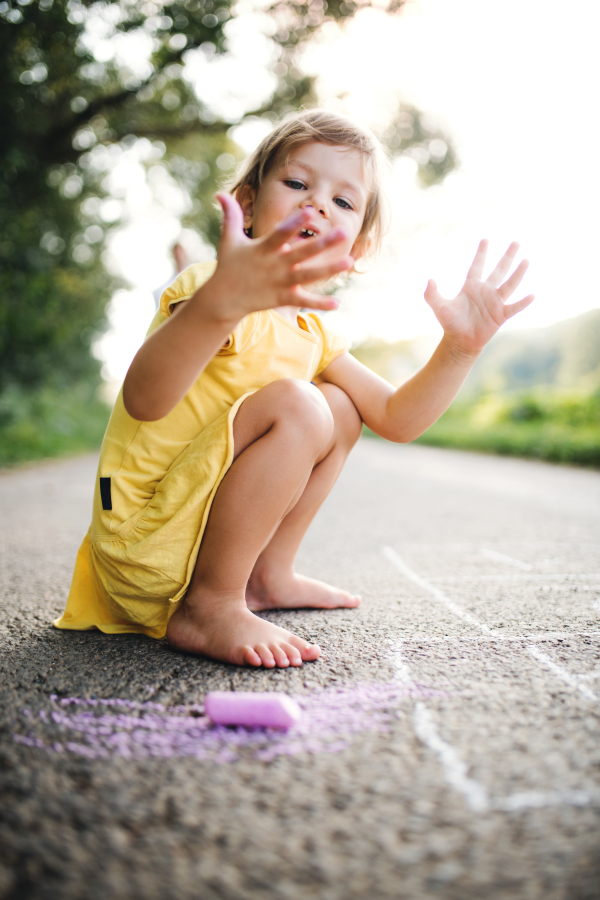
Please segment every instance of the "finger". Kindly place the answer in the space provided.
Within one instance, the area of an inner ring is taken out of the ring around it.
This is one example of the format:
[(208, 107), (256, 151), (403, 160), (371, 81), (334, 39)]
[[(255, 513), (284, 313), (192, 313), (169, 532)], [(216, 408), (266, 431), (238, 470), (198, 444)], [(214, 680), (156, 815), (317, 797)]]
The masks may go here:
[(523, 279), (529, 265), (528, 260), (523, 260), (508, 279), (497, 289), (503, 301), (506, 301), (511, 295)]
[(339, 300), (332, 296), (321, 295), (309, 292), (301, 288), (295, 288), (290, 290), (287, 302), (280, 305), (299, 305), (305, 308), (326, 311), (332, 311), (338, 309), (339, 305)]
[(504, 306), (504, 313), (505, 319), (510, 318), (530, 305), (536, 297), (532, 294), (527, 296), (519, 301)]
[(437, 306), (444, 299), (439, 292), (435, 280), (430, 279), (427, 284), (424, 294), (424, 298), (428, 304), (433, 308)]
[(237, 238), (243, 231), (244, 218), (242, 209), (236, 199), (230, 194), (226, 192), (220, 192), (215, 195), (222, 208), (224, 217), (221, 240), (226, 243), (230, 242), (234, 237)]
[(341, 260), (318, 266), (309, 266), (302, 268), (295, 267), (288, 272), (287, 279), (288, 285), (301, 285), (313, 283), (330, 278), (335, 275), (352, 268), (354, 264), (353, 257), (346, 257)]
[(480, 242), (472, 264), (467, 274), (467, 279), (472, 278), (480, 280), (482, 279), (483, 272), (487, 255), (488, 243), (487, 239), (482, 239)]
[(263, 239), (264, 245), (268, 250), (277, 250), (290, 239), (293, 235), (297, 233), (310, 218), (311, 214), (308, 209), (303, 209), (296, 212), (280, 223)]
[(491, 274), (488, 276), (487, 281), (493, 285), (498, 286), (509, 270), (519, 248), (519, 244), (513, 241)]
[(291, 264), (296, 264), (317, 255), (330, 247), (345, 241), (346, 235), (342, 229), (336, 229), (327, 235), (321, 238), (304, 240), (294, 245), (292, 249), (287, 252), (286, 261)]

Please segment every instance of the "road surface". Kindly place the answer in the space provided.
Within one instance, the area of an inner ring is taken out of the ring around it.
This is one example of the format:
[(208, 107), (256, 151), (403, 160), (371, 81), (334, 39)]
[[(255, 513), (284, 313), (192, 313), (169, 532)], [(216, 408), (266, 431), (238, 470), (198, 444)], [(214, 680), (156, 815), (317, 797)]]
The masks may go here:
[[(76, 550), (88, 523), (96, 460), (90, 456), (0, 474), (1, 576), (0, 897), (15, 900), (342, 900), (530, 900), (596, 900), (600, 895), (600, 475), (596, 472), (362, 439), (302, 547), (299, 570), (364, 595), (359, 610), (268, 613), (270, 618), (321, 644), (322, 658), (297, 670), (271, 671), (241, 669), (173, 653), (166, 643), (140, 637), (58, 632), (48, 624), (63, 607)], [(289, 734), (210, 729), (201, 702), (210, 689), (280, 690), (297, 696), (305, 711), (300, 726)]]

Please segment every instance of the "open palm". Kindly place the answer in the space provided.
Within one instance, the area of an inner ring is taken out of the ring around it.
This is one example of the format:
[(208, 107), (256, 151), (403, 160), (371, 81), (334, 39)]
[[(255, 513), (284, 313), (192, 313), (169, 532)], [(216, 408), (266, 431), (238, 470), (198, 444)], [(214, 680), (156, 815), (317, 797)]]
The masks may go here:
[(450, 301), (441, 296), (434, 281), (429, 281), (424, 296), (443, 328), (446, 336), (463, 352), (478, 353), (504, 323), (508, 319), (528, 306), (534, 299), (533, 294), (511, 304), (506, 303), (524, 277), (529, 262), (522, 260), (513, 273), (503, 282), (510, 269), (519, 248), (518, 242), (512, 243), (495, 268), (485, 281), (482, 280), (489, 242), (482, 240), (479, 246), (460, 293)]

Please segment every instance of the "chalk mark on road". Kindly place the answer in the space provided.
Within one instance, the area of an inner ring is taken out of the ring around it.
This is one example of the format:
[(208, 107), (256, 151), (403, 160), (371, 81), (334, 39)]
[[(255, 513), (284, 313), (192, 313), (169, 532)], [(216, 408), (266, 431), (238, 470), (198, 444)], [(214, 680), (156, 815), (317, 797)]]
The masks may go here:
[[(521, 792), (503, 797), (491, 798), (483, 785), (468, 776), (468, 768), (454, 747), (442, 738), (436, 729), (431, 712), (423, 702), (415, 703), (413, 721), (417, 737), (437, 755), (443, 768), (446, 782), (462, 795), (468, 806), (475, 811), (482, 812), (491, 809), (507, 812), (565, 804), (577, 806), (584, 806), (600, 802), (600, 790), (580, 790), (537, 792)], [(383, 546), (382, 553), (408, 579), (433, 595), (436, 599), (462, 619), (488, 633), (484, 639), (489, 640), (507, 638), (482, 623), (411, 569), (391, 547)], [(540, 664), (552, 671), (589, 700), (598, 701), (597, 695), (574, 675), (556, 663), (546, 654), (534, 645), (529, 644), (526, 648), (531, 656)], [(401, 645), (396, 645), (390, 660), (401, 683), (414, 683), (409, 667), (401, 651)], [(522, 636), (514, 639), (526, 642), (527, 638)], [(481, 640), (481, 635), (470, 639)]]
[[(447, 784), (461, 794), (469, 807), (475, 811), (482, 812), (488, 809), (489, 802), (486, 790), (480, 783), (468, 776), (468, 768), (454, 747), (443, 739), (436, 730), (432, 714), (423, 702), (417, 702), (414, 707), (413, 720), (416, 736), (439, 757)], [(402, 651), (402, 644), (393, 645), (390, 660), (396, 675), (396, 680), (403, 684), (411, 684), (415, 683)]]
[(188, 757), (218, 764), (233, 763), (244, 757), (268, 762), (282, 755), (336, 753), (348, 749), (357, 736), (369, 732), (388, 732), (395, 718), (402, 714), (401, 705), (407, 699), (448, 696), (447, 692), (414, 683), (409, 678), (402, 685), (397, 678), (388, 683), (362, 683), (326, 689), (295, 697), (304, 714), (287, 732), (269, 728), (226, 727), (212, 724), (201, 704), (167, 707), (159, 703), (118, 698), (60, 698), (51, 694), (52, 708), (40, 709), (36, 717), (28, 708), (22, 711), (28, 726), (28, 734), (14, 733), (13, 738), (16, 743), (54, 753), (72, 753), (92, 759), (104, 759), (118, 757), (133, 759)]
[[(548, 573), (522, 572), (524, 573), (497, 574), (479, 573), (475, 575), (468, 574), (461, 576), (437, 576), (429, 578), (431, 582), (457, 583), (458, 584), (467, 583), (490, 582), (495, 583), (540, 581), (544, 582), (553, 581), (567, 581), (571, 587), (573, 583), (591, 580), (600, 582), (600, 573)], [(584, 585), (584, 590), (600, 590), (600, 584)]]
[(485, 557), (495, 561), (503, 562), (514, 567), (529, 571), (533, 569), (532, 565), (494, 550), (487, 548), (481, 548), (481, 554)]
[[(459, 617), (493, 637), (502, 640), (506, 640), (510, 637), (514, 640), (516, 636), (508, 636), (493, 629), (481, 622), (444, 594), (441, 590), (424, 579), (411, 569), (391, 547), (383, 546), (382, 552), (391, 563), (407, 578), (412, 581), (431, 594)], [(595, 702), (600, 698), (584, 684), (581, 684), (577, 676), (570, 673), (561, 666), (555, 663), (547, 654), (533, 646), (528, 646), (527, 649), (531, 656), (542, 666), (552, 671), (567, 684), (577, 688), (586, 699)], [(524, 641), (528, 640), (527, 636), (519, 636)]]
[(486, 811), (490, 805), (487, 793), (481, 784), (467, 775), (468, 768), (452, 745), (442, 739), (435, 727), (431, 713), (423, 703), (419, 702), (415, 704), (413, 721), (417, 737), (437, 755), (444, 770), (447, 783), (461, 793), (469, 807), (475, 811), (482, 812)]
[(506, 812), (511, 812), (524, 809), (539, 808), (563, 805), (569, 805), (580, 807), (600, 803), (600, 791), (576, 790), (568, 791), (528, 792), (516, 793), (503, 798), (497, 798), (491, 802), (492, 808)]
[(599, 698), (587, 685), (582, 684), (578, 676), (571, 673), (566, 669), (558, 664), (538, 647), (531, 645), (526, 647), (531, 656), (544, 667), (550, 670), (559, 678), (567, 684), (579, 690), (581, 694), (589, 700), (596, 702)]
[[(431, 584), (420, 576), (404, 563), (400, 556), (390, 546), (384, 546), (381, 551), (391, 563), (408, 579), (430, 593), (440, 602), (456, 615), (473, 626), (491, 634), (496, 633), (486, 625), (480, 622), (476, 618), (453, 601), (443, 592), (438, 588)], [(503, 637), (499, 633), (498, 637)]]
[[(452, 745), (442, 738), (435, 726), (432, 713), (422, 701), (417, 701), (414, 708), (413, 721), (416, 734), (423, 744), (435, 753), (441, 764), (447, 784), (461, 795), (467, 804), (473, 811), (482, 813), (491, 810), (506, 812), (514, 812), (527, 809), (549, 807), (562, 805), (585, 806), (593, 804), (600, 804), (600, 790), (534, 791), (519, 792), (503, 797), (492, 797), (482, 784), (468, 775), (469, 768)], [(408, 665), (402, 653), (401, 644), (396, 644), (393, 649), (390, 660), (395, 671), (397, 680), (404, 684), (415, 684)]]
[[(503, 797), (492, 797), (481, 783), (468, 775), (469, 768), (455, 748), (441, 737), (435, 726), (432, 713), (422, 701), (417, 701), (414, 708), (413, 721), (416, 735), (422, 743), (436, 754), (441, 764), (447, 784), (461, 795), (467, 804), (473, 811), (482, 813), (491, 810), (506, 812), (514, 812), (527, 809), (569, 805), (581, 807), (600, 803), (600, 790), (577, 789), (562, 791), (531, 791), (519, 792)], [(404, 684), (416, 684), (401, 650), (401, 644), (396, 644), (393, 649), (390, 660), (395, 671), (397, 680)]]
[(426, 642), (433, 643), (462, 642), (485, 642), (492, 643), (498, 640), (506, 642), (527, 643), (532, 641), (543, 642), (576, 638), (600, 638), (600, 632), (546, 632), (542, 633), (533, 633), (522, 635), (503, 634), (499, 636), (494, 634), (489, 635), (483, 634), (443, 635), (435, 635), (415, 634), (408, 637), (402, 636), (403, 644)]

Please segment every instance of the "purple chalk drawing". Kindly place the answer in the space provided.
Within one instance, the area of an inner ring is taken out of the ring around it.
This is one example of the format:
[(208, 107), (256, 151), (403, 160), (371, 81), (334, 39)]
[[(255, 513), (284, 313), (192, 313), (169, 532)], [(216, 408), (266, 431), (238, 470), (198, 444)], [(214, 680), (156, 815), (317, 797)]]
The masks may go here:
[[(248, 757), (267, 762), (284, 755), (335, 753), (346, 749), (357, 734), (368, 732), (389, 732), (392, 721), (398, 717), (400, 702), (404, 700), (448, 696), (447, 692), (416, 684), (393, 683), (360, 684), (341, 688), (330, 688), (307, 695), (293, 696), (302, 709), (302, 718), (286, 732), (271, 728), (230, 727), (213, 725), (200, 705), (166, 707), (159, 703), (130, 701), (116, 698), (106, 699), (58, 698), (52, 694), (53, 707), (49, 712), (41, 709), (37, 718), (28, 710), (23, 711), (25, 718), (39, 727), (53, 729), (53, 740), (45, 741), (31, 731), (28, 735), (14, 733), (13, 738), (18, 743), (56, 753), (68, 752), (93, 759), (117, 757), (133, 759), (188, 757), (224, 765)], [(69, 737), (58, 741), (54, 739), (57, 731)]]

